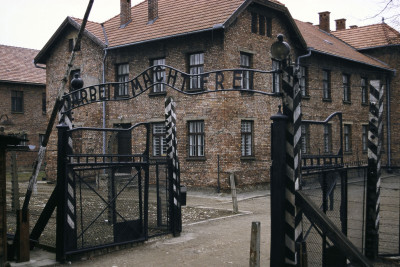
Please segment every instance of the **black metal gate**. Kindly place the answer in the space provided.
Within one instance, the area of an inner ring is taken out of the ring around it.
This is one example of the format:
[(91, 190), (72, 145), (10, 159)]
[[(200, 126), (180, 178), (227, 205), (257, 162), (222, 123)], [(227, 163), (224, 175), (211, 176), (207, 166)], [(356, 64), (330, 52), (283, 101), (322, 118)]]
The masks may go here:
[[(150, 123), (140, 123), (126, 129), (70, 128), (65, 125), (58, 126), (59, 145), (58, 154), (58, 170), (57, 185), (31, 235), (34, 240), (38, 240), (53, 210), (57, 207), (56, 251), (57, 260), (63, 261), (70, 255), (117, 245), (144, 241), (153, 236), (177, 232), (172, 225), (180, 225), (181, 218), (176, 213), (172, 200), (170, 165), (166, 158), (150, 160), (149, 155), (149, 147)], [(118, 142), (117, 137), (121, 132), (131, 140), (131, 144), (124, 144), (132, 147), (132, 154), (118, 154)], [(107, 147), (102, 146), (104, 138), (107, 142)], [(175, 218), (178, 222), (171, 222), (171, 218)]]

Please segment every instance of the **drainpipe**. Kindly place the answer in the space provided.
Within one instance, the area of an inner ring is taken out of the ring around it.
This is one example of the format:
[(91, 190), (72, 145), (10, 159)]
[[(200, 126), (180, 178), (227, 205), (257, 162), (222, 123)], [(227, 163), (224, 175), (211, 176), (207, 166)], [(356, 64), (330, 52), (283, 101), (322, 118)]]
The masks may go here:
[(390, 90), (391, 78), (388, 74), (388, 76), (386, 80), (386, 91), (387, 111), (387, 116), (386, 114), (387, 120), (387, 162), (387, 172), (391, 173), (392, 172), (391, 165), (391, 126), (390, 103)]
[(311, 55), (312, 48), (308, 48), (307, 51), (308, 49), (308, 53), (304, 55), (302, 55), (298, 57), (297, 56), (296, 64), (295, 69), (296, 67), (296, 71), (298, 71), (300, 67), (300, 60), (307, 57), (310, 57)]
[[(106, 81), (105, 66), (106, 56), (107, 58), (108, 46), (109, 44), (105, 28), (104, 29), (104, 24), (101, 24), (101, 25), (105, 39), (106, 46), (104, 49), (104, 55), (102, 63), (102, 83), (104, 84)], [(106, 128), (106, 101), (103, 101), (102, 106), (102, 125), (103, 129)], [(106, 133), (107, 132), (103, 131), (103, 154), (106, 154)]]

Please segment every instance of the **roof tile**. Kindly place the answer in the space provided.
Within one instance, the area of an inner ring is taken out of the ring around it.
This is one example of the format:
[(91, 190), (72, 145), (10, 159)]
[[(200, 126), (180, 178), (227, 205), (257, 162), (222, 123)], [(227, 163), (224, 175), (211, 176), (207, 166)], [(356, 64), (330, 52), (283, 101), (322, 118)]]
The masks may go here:
[(385, 23), (376, 24), (343, 30), (339, 31), (332, 32), (335, 36), (341, 39), (351, 45), (357, 49), (363, 49), (389, 45), (400, 44), (400, 33)]
[(4, 45), (0, 45), (0, 81), (15, 82), (38, 84), (46, 84), (46, 72), (44, 69), (36, 68), (33, 62), (34, 57), (36, 56), (39, 51), (31, 49), (9, 46)]
[(367, 64), (381, 68), (389, 69), (389, 66), (379, 61), (365, 55), (357, 51), (356, 49), (333, 35), (319, 29), (318, 27), (311, 24), (295, 20), (296, 23), (308, 46), (309, 47), (316, 51), (338, 57), (362, 63)]

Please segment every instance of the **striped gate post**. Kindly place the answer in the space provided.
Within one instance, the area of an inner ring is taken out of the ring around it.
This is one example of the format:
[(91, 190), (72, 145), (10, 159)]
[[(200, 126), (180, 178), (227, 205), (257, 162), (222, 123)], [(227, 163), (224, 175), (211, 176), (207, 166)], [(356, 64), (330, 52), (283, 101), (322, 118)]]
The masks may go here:
[[(58, 158), (57, 173), (58, 199), (57, 203), (56, 248), (56, 260), (62, 262), (66, 260), (66, 252), (76, 249), (77, 245), (76, 211), (76, 201), (75, 178), (73, 171), (67, 167), (67, 161), (66, 156), (73, 153), (73, 142), (71, 134), (67, 131), (73, 129), (72, 118), (72, 112), (64, 112), (66, 109), (66, 104), (65, 102), (59, 113), (58, 138)], [(82, 84), (80, 88), (84, 85)]]
[(285, 243), (286, 247), (285, 258), (285, 263), (288, 265), (297, 265), (298, 263), (296, 247), (302, 240), (302, 213), (300, 208), (296, 202), (295, 192), (300, 189), (301, 161), (301, 120), (302, 116), (301, 109), (301, 95), (297, 73), (292, 66), (283, 69), (282, 79), (283, 83), (282, 86), (284, 98), (283, 101), (283, 114), (288, 117), (286, 132), (286, 174), (285, 179), (286, 189), (285, 198), (286, 196), (285, 215)]
[(180, 186), (180, 169), (177, 148), (176, 124), (175, 103), (171, 97), (167, 97), (165, 101), (165, 111), (166, 133), (167, 152), (169, 185), (171, 229), (174, 236), (179, 236), (182, 229), (181, 207)]
[(381, 158), (383, 124), (382, 120), (383, 108), (383, 87), (381, 85), (379, 80), (374, 80), (370, 82), (370, 104), (369, 121), (368, 144), (368, 163), (367, 186), (366, 220), (365, 238), (366, 236), (365, 253), (369, 259), (376, 259), (378, 255), (379, 235), (379, 224), (380, 216), (379, 214), (380, 208)]

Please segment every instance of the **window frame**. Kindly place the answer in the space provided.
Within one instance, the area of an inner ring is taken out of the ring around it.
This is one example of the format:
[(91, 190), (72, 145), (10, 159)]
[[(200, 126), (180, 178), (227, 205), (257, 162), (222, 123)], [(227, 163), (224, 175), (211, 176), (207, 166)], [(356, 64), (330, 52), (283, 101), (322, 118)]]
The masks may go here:
[(39, 149), (42, 145), (43, 147), (43, 143), (45, 136), (45, 134), (39, 134)]
[[(120, 97), (121, 98), (126, 97), (130, 94), (128, 93), (129, 85), (127, 82), (129, 81), (129, 63), (119, 63), (121, 64), (116, 64), (116, 82), (121, 83), (121, 82), (125, 82), (126, 83), (124, 84), (118, 84), (115, 89), (115, 93), (116, 97)], [(126, 67), (124, 72), (120, 72), (120, 68)]]
[[(189, 79), (189, 90), (193, 91), (202, 90), (201, 85), (201, 74), (204, 73), (204, 52), (198, 52), (196, 53), (192, 53), (188, 55), (188, 64), (189, 74), (191, 74), (190, 78)], [(198, 56), (198, 63), (196, 57), (196, 56)], [(194, 62), (191, 62), (193, 58)], [(192, 71), (196, 71), (196, 73), (194, 72)]]
[[(161, 66), (161, 70), (158, 68), (153, 68), (152, 71), (152, 81), (153, 83), (157, 83), (159, 78), (159, 77), (163, 79), (162, 80), (161, 82), (165, 82), (166, 77), (165, 66)], [(163, 94), (163, 96), (166, 92), (166, 88), (165, 84), (158, 84), (154, 84), (151, 92), (153, 94)], [(151, 66), (164, 65), (166, 65), (166, 59), (164, 58), (156, 58), (151, 60)], [(161, 74), (161, 76), (156, 76), (159, 74)]]
[(324, 153), (329, 154), (333, 153), (332, 152), (332, 125), (328, 123), (326, 124), (324, 124), (324, 138), (323, 136), (324, 144)]
[[(280, 93), (281, 91), (281, 77), (280, 73), (273, 73), (272, 90), (273, 93)], [(273, 59), (272, 60), (272, 70), (279, 70), (281, 62), (277, 60)]]
[(257, 34), (258, 32), (258, 14), (254, 12), (251, 12), (251, 32)]
[(361, 77), (360, 85), (361, 89), (361, 104), (364, 105), (368, 105), (368, 78), (364, 77)]
[(369, 127), (366, 123), (365, 125), (362, 125), (362, 138), (361, 142), (362, 148), (362, 152), (365, 153), (368, 151), (368, 135)]
[(12, 90), (11, 93), (11, 112), (14, 113), (24, 113), (24, 91), (20, 90)]
[[(331, 71), (326, 69), (323, 69), (322, 72), (322, 80), (323, 96), (323, 100), (329, 100), (329, 102), (332, 98), (331, 91)], [(326, 78), (325, 76), (326, 73)]]
[(300, 66), (299, 70), (301, 75), (299, 81), (300, 90), (302, 97), (308, 98), (309, 97), (310, 97), (308, 90), (308, 68), (305, 66)]
[(21, 134), (20, 138), (22, 139), (18, 145), (19, 146), (26, 146), (28, 145), (27, 141), (28, 143), (27, 139), (28, 141), (28, 135), (26, 133), (22, 133), (24, 134)]
[(193, 159), (200, 159), (205, 158), (205, 127), (204, 120), (193, 120), (187, 122), (188, 132), (188, 158)]
[[(252, 73), (249, 71), (243, 71), (241, 75), (242, 76), (241, 81), (241, 89), (251, 90), (253, 89), (252, 78)], [(252, 54), (243, 52), (240, 52), (240, 68), (247, 69), (251, 69), (252, 67)], [(247, 59), (248, 62), (244, 62), (242, 59), (245, 57), (247, 57), (248, 61)]]
[(351, 103), (351, 79), (350, 74), (344, 73), (342, 73), (342, 79), (343, 97), (343, 102), (346, 103)]
[[(244, 158), (250, 158), (255, 156), (254, 149), (254, 121), (250, 120), (241, 120), (241, 157)], [(248, 123), (250, 125), (246, 126), (245, 125), (243, 125)], [(247, 141), (251, 141), (249, 145)]]
[(46, 97), (46, 93), (44, 93), (46, 92), (42, 93), (42, 114), (44, 114), (44, 116), (47, 112), (47, 106)]
[(304, 154), (309, 154), (310, 152), (310, 143), (309, 141), (310, 137), (309, 124), (303, 124), (305, 123), (301, 124), (301, 153)]
[[(167, 156), (167, 151), (168, 145), (166, 141), (166, 129), (165, 122), (154, 122), (156, 123), (152, 123), (152, 156), (155, 157), (163, 157)], [(161, 132), (157, 131), (161, 129)], [(156, 128), (156, 127), (161, 127), (157, 129)], [(155, 143), (158, 142), (158, 144)]]
[(352, 139), (351, 141), (352, 133), (351, 124), (344, 124), (343, 127), (343, 138), (344, 152), (347, 153), (351, 153), (352, 151)]

